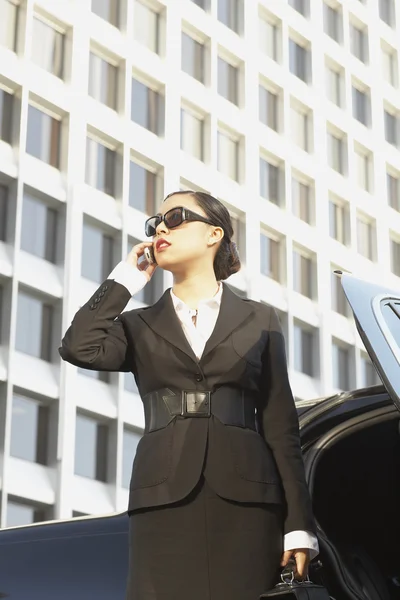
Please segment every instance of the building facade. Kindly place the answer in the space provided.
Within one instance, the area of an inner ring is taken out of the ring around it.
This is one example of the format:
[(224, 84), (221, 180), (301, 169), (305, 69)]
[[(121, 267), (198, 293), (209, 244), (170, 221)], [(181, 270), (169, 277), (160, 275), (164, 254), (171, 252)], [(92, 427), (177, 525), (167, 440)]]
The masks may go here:
[[(176, 189), (207, 190), (227, 204), (233, 218), (243, 269), (227, 282), (240, 294), (272, 305), (278, 310), (285, 333), (291, 382), (296, 399), (306, 399), (376, 383), (376, 374), (360, 342), (333, 269), (344, 269), (395, 288), (400, 285), (400, 97), (399, 93), (400, 5), (392, 0), (0, 0), (0, 523), (2, 527), (35, 521), (126, 510), (132, 460), (144, 424), (141, 403), (132, 375), (89, 372), (61, 362), (56, 348), (76, 311), (138, 240), (144, 240), (143, 221), (157, 209), (164, 195)], [(127, 309), (154, 302), (171, 283), (170, 275), (157, 271), (150, 284), (130, 301)]]

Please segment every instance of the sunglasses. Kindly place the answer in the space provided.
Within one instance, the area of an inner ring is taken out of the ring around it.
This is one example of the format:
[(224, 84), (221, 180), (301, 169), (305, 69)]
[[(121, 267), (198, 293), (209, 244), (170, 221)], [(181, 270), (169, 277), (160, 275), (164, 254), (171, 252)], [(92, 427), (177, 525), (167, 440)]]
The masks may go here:
[(168, 229), (172, 229), (177, 227), (185, 221), (197, 221), (206, 223), (211, 225), (215, 225), (210, 220), (184, 207), (176, 207), (166, 212), (165, 215), (159, 215), (153, 216), (146, 220), (145, 225), (145, 234), (149, 237), (156, 235), (156, 229), (161, 222), (164, 222)]

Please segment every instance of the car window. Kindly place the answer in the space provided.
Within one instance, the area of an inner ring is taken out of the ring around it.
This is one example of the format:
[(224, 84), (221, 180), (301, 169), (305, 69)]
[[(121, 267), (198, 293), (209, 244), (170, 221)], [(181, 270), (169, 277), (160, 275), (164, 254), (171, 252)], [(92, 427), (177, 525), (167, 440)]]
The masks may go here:
[(341, 274), (342, 287), (352, 309), (358, 330), (368, 353), (376, 368), (392, 400), (400, 411), (400, 291), (389, 290), (383, 286), (356, 278), (348, 274)]

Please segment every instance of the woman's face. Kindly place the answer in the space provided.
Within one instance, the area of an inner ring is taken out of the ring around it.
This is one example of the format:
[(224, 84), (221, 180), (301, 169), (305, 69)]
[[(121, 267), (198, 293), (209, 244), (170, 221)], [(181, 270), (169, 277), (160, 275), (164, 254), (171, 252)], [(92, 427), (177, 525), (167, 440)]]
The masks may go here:
[[(184, 221), (180, 226), (169, 230), (163, 221), (159, 224), (153, 239), (155, 257), (158, 264), (161, 268), (173, 272), (195, 264), (199, 267), (203, 262), (211, 260), (209, 249), (213, 247), (217, 248), (216, 243), (224, 236), (221, 228), (212, 226), (202, 222), (192, 221)], [(173, 195), (163, 202), (158, 212), (163, 215), (173, 208), (182, 206), (206, 218), (208, 217), (196, 202), (194, 196), (183, 194)], [(170, 245), (164, 248), (157, 249), (156, 243), (159, 238), (165, 239)]]

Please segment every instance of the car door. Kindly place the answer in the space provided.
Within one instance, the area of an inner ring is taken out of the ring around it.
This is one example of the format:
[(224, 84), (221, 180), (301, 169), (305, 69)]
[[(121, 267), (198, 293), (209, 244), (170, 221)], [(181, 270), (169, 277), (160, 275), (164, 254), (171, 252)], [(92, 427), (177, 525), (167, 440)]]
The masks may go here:
[(396, 407), (400, 410), (400, 291), (395, 291), (373, 283), (356, 278), (349, 274), (342, 273), (340, 277), (343, 290), (353, 312), (357, 328), (368, 353), (380, 377)]

